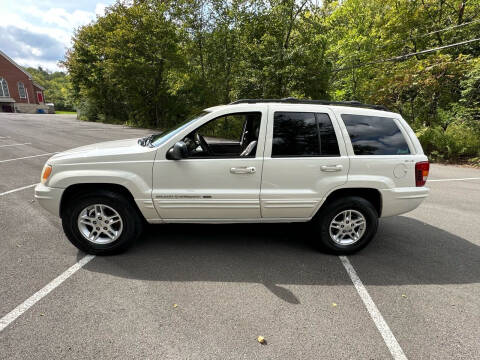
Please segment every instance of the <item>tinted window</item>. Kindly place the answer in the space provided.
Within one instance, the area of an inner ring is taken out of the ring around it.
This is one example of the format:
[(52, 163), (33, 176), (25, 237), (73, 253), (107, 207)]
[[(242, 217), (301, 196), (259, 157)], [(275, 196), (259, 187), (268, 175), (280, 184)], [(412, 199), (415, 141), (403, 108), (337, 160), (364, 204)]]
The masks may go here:
[(331, 121), (328, 115), (321, 113), (317, 113), (316, 115), (318, 122), (320, 136), (320, 140), (321, 156), (340, 156), (338, 144), (335, 132)]
[(322, 114), (295, 112), (276, 112), (274, 116), (274, 122), (272, 152), (272, 157), (303, 156), (339, 156), (339, 151), (335, 133), (330, 119), (327, 114)]
[(312, 156), (319, 155), (319, 140), (317, 130), (316, 118), (314, 113), (284, 112), (276, 112), (274, 116), (274, 126), (272, 150), (272, 156)]
[(392, 118), (347, 114), (343, 114), (342, 118), (346, 126), (356, 155), (401, 155), (410, 154), (409, 148), (402, 133)]

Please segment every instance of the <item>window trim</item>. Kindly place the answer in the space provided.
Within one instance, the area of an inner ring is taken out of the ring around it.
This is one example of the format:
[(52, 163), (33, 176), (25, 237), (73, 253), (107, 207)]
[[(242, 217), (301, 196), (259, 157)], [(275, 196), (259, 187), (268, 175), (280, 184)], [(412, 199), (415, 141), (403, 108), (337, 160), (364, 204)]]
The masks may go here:
[[(7, 80), (5, 78), (1, 77), (0, 78), (0, 87), (1, 93), (0, 97), (8, 98), (10, 97), (10, 93)], [(5, 95), (3, 86), (3, 82), (5, 82), (6, 87), (7, 91), (7, 95)]]
[[(340, 146), (338, 139), (337, 132), (334, 125), (332, 120), (332, 116), (328, 113), (324, 111), (303, 111), (281, 110), (273, 110), (272, 133), (272, 140), (270, 158), (274, 159), (285, 158), (337, 158), (342, 156)], [(273, 143), (275, 132), (275, 116), (277, 112), (282, 113), (306, 113), (314, 115), (317, 130), (318, 142), (318, 147), (319, 154), (313, 155), (274, 155), (273, 152), (274, 145)], [(322, 145), (320, 130), (319, 119), (318, 114), (323, 114), (327, 116), (330, 121), (337, 143), (338, 151), (337, 155), (326, 154), (322, 154), (322, 150), (321, 143)]]
[(272, 159), (291, 158), (327, 158), (329, 157), (334, 158), (341, 157), (341, 155), (286, 155), (280, 156), (276, 155), (278, 156), (271, 156)]

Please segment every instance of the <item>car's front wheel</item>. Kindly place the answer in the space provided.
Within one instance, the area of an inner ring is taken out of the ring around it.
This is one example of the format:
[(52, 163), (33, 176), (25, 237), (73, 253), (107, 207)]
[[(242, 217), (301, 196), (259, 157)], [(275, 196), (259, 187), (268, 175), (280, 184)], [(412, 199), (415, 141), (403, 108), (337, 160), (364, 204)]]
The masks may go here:
[(143, 223), (138, 213), (138, 211), (129, 200), (120, 194), (108, 191), (101, 191), (93, 193), (85, 194), (72, 198), (65, 206), (62, 216), (62, 222), (63, 228), (69, 240), (79, 249), (89, 254), (104, 255), (119, 253), (131, 246), (141, 233)]
[(323, 249), (336, 254), (349, 254), (359, 250), (368, 244), (376, 234), (378, 225), (378, 215), (376, 209), (370, 202), (363, 198), (351, 196), (349, 197), (341, 198), (324, 205), (314, 220), (313, 224), (319, 237), (315, 239), (315, 243)]

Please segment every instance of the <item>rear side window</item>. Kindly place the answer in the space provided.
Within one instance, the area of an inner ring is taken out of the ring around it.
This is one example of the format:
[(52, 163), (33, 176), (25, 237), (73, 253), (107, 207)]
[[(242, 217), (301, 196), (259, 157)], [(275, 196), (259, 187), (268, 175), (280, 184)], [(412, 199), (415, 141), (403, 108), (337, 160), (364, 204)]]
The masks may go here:
[(340, 156), (338, 144), (335, 132), (330, 118), (327, 114), (323, 113), (316, 113), (318, 128), (319, 128), (320, 146), (321, 151), (320, 152), (320, 156)]
[(302, 112), (275, 112), (274, 117), (274, 122), (272, 152), (272, 157), (301, 157), (324, 156), (339, 156), (339, 150), (335, 132), (328, 114), (319, 113), (321, 114)]
[(350, 137), (355, 155), (406, 155), (411, 153), (402, 133), (395, 122), (393, 118), (347, 114), (342, 114), (341, 116), (345, 124)]

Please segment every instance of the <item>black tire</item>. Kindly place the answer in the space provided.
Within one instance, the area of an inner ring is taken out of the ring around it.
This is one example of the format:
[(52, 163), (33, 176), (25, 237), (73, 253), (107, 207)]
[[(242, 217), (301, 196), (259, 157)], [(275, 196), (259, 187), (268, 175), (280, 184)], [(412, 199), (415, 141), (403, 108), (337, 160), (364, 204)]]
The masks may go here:
[[(324, 251), (339, 255), (344, 255), (356, 252), (365, 247), (373, 238), (377, 232), (378, 224), (378, 213), (374, 206), (367, 200), (361, 197), (350, 196), (343, 198), (337, 199), (323, 205), (319, 212), (312, 222), (316, 236), (313, 238), (314, 245)], [(339, 244), (334, 241), (330, 235), (330, 223), (338, 214), (346, 210), (355, 210), (361, 213), (365, 217), (366, 227), (364, 232), (360, 239), (352, 244), (346, 245)]]
[[(143, 229), (143, 222), (138, 210), (135, 205), (131, 201), (121, 194), (110, 191), (98, 191), (79, 195), (71, 199), (68, 203), (64, 205), (64, 210), (61, 215), (62, 219), (62, 226), (67, 237), (74, 246), (86, 253), (96, 255), (109, 255), (121, 253), (130, 247), (138, 238), (141, 234)], [(90, 205), (102, 204), (112, 208), (120, 215), (123, 223), (123, 229), (117, 240), (107, 244), (97, 244), (90, 241), (85, 238), (80, 231), (77, 222), (78, 217), (81, 211)]]

